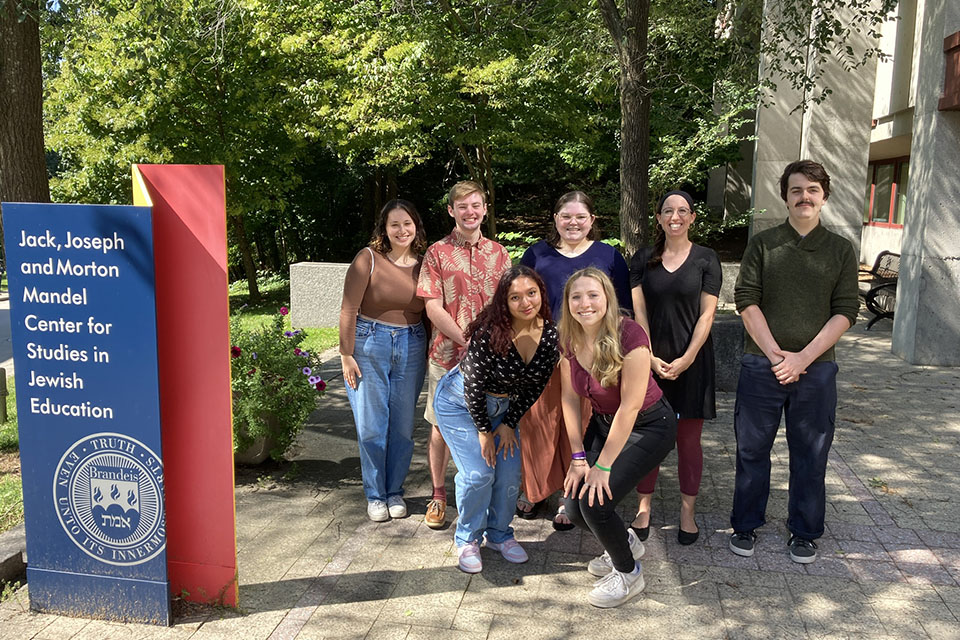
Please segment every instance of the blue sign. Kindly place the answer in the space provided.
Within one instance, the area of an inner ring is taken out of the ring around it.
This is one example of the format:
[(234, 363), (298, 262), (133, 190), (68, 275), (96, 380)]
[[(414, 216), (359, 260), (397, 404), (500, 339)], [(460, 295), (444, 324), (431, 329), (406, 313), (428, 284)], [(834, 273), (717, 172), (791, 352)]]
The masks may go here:
[(166, 536), (158, 381), (152, 221), (150, 207), (4, 203), (3, 220), (9, 287), (28, 561), (27, 578), (32, 609), (81, 616), (170, 624), (170, 601), (165, 552)]

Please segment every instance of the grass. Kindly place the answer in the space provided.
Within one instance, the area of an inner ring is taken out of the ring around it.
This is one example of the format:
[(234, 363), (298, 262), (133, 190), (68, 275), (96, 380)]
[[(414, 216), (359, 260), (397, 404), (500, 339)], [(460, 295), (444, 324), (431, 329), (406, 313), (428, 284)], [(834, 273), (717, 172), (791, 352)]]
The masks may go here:
[[(247, 282), (243, 280), (232, 283), (229, 288), (230, 309), (232, 313), (239, 313), (242, 327), (248, 329), (264, 325), (283, 306), (289, 306), (289, 280), (277, 274), (258, 278), (258, 285), (261, 295), (261, 302), (250, 305)], [(313, 353), (320, 353), (339, 344), (338, 327), (324, 327), (322, 328), (303, 328), (307, 336), (302, 346)], [(289, 315), (285, 320), (285, 327), (291, 329)]]
[(6, 423), (0, 424), (0, 532), (6, 531), (23, 521), (23, 505), (19, 458), (19, 443), (17, 425), (15, 391), (13, 378), (9, 377), (7, 383), (9, 394), (6, 399), (7, 403), (8, 419)]

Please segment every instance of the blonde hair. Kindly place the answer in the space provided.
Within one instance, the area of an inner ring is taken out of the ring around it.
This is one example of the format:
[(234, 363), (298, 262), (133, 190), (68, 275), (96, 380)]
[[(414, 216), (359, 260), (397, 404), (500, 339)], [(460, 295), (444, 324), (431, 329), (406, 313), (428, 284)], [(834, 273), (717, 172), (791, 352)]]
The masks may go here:
[(479, 193), (486, 205), (486, 195), (482, 187), (476, 182), (469, 180), (458, 182), (450, 189), (448, 197), (448, 205), (452, 207), (457, 200), (461, 200), (474, 193)]
[(587, 337), (581, 325), (572, 315), (569, 308), (569, 296), (574, 283), (581, 278), (592, 278), (600, 283), (607, 301), (606, 310), (594, 345), (594, 358), (588, 373), (605, 388), (613, 387), (618, 383), (624, 359), (620, 338), (620, 329), (621, 319), (615, 289), (608, 275), (595, 267), (588, 267), (574, 272), (567, 281), (564, 290), (564, 301), (561, 318), (558, 326), (562, 347), (567, 355), (574, 355), (578, 348), (586, 346)]

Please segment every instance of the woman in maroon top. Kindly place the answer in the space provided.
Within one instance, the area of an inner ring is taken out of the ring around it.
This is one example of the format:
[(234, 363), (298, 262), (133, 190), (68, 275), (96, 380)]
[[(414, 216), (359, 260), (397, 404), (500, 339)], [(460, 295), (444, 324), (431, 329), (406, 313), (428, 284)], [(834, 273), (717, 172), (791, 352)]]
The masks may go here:
[[(565, 357), (561, 362), (563, 414), (573, 457), (563, 485), (567, 516), (577, 525), (592, 532), (606, 551), (588, 564), (588, 572), (601, 578), (588, 596), (589, 603), (599, 607), (616, 607), (633, 597), (645, 587), (639, 559), (644, 553), (643, 544), (616, 513), (616, 506), (646, 474), (660, 463), (675, 445), (677, 422), (675, 413), (651, 377), (649, 337), (636, 322), (619, 314), (614, 288), (607, 274), (590, 266), (574, 273), (566, 284), (559, 332)], [(590, 399), (594, 414), (585, 433), (581, 439), (580, 396)]]

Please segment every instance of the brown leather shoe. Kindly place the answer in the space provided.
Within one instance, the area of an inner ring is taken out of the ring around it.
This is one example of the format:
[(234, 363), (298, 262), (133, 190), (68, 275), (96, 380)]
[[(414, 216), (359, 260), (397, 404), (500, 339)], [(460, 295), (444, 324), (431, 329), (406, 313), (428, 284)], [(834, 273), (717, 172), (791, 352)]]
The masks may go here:
[(446, 523), (445, 510), (446, 512), (446, 503), (444, 500), (434, 499), (428, 503), (424, 521), (427, 526), (433, 529), (441, 529)]

